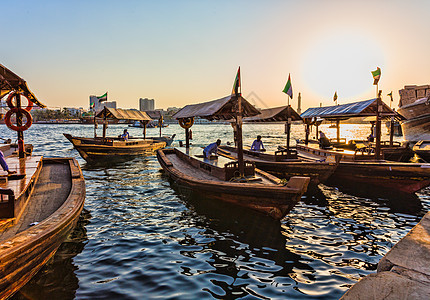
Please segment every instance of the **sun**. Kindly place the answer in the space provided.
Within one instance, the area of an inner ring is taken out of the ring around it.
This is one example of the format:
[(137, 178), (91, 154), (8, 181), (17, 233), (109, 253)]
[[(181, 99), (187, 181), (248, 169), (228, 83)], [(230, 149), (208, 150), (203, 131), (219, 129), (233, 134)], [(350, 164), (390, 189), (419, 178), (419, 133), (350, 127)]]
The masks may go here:
[(302, 76), (308, 92), (320, 99), (312, 99), (326, 105), (331, 103), (336, 90), (339, 102), (365, 100), (362, 98), (370, 95), (373, 96), (374, 87), (371, 72), (378, 67), (383, 68), (384, 62), (384, 57), (383, 52), (377, 40), (369, 36), (355, 32), (336, 32), (315, 39), (308, 47), (303, 56), (303, 61)]

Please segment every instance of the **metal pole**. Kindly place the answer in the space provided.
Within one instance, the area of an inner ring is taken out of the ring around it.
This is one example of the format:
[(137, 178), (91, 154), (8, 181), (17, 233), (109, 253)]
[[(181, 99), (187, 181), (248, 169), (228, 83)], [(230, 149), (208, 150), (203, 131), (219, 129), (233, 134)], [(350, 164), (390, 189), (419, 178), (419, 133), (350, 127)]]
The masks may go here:
[(394, 146), (393, 145), (394, 128), (395, 119), (394, 116), (391, 117), (390, 130), (390, 147)]
[(189, 128), (186, 128), (185, 131), (186, 143), (186, 147), (188, 150), (190, 146), (189, 137)]
[[(291, 122), (291, 115), (289, 102), (288, 100), (287, 115), (287, 145), (286, 143), (287, 149), (287, 158), (290, 152), (290, 140)], [(289, 100), (289, 95), (288, 98)]]

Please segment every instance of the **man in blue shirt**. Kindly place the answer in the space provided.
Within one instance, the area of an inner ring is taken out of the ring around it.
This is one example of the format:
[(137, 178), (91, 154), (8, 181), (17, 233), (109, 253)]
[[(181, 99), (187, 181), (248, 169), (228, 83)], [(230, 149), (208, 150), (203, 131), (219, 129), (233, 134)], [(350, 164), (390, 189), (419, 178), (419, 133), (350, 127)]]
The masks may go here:
[(253, 141), (251, 148), (251, 150), (256, 151), (265, 151), (265, 149), (263, 145), (263, 142), (261, 141), (261, 137), (262, 136), (258, 135), (256, 140)]
[(124, 129), (124, 131), (122, 135), (119, 137), (125, 140), (126, 142), (129, 138), (129, 134), (127, 130), (128, 129)]
[(5, 171), (9, 174), (13, 174), (17, 172), (14, 171), (10, 171), (8, 166), (5, 160), (3, 152), (0, 149), (0, 164), (4, 171)]
[(205, 158), (209, 158), (212, 153), (215, 154), (217, 154), (217, 150), (219, 145), (221, 144), (221, 140), (219, 139), (214, 143), (212, 143), (208, 145), (208, 146), (204, 148), (203, 153), (203, 154)]

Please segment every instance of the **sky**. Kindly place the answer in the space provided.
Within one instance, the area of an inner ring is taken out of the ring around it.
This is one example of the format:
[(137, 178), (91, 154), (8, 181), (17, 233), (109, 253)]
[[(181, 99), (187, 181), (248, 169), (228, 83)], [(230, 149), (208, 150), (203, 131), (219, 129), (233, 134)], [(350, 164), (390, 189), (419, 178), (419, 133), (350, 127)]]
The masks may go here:
[[(56, 1), (0, 0), (2, 39), (0, 50), (0, 63), (25, 79), (37, 98), (50, 108), (75, 107), (89, 108), (89, 95), (101, 96), (108, 91), (108, 101), (117, 101), (118, 108), (138, 108), (138, 98), (154, 98), (156, 108), (178, 107), (221, 98), (230, 94), (239, 65), (241, 70), (242, 96), (262, 109), (290, 104), (297, 108), (297, 95), (301, 93), (302, 111), (309, 107), (334, 105), (333, 96), (337, 92), (339, 104), (374, 98), (376, 93), (371, 71), (381, 68), (380, 90), (386, 103), (390, 102), (386, 94), (393, 90), (393, 107), (397, 107), (400, 89), (409, 84), (430, 84), (430, 17), (430, 1), (426, 0), (371, 0), (352, 1), (346, 0), (246, 0), (242, 1), (228, 0), (160, 0), (156, 1), (136, 0), (92, 0)], [(290, 73), (293, 91), (292, 99), (282, 92)]]

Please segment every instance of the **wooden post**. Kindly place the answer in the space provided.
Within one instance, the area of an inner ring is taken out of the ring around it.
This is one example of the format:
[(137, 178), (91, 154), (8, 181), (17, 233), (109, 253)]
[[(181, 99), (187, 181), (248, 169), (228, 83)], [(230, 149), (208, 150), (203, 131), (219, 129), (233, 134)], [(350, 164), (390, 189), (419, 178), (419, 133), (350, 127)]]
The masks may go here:
[(391, 117), (390, 130), (390, 139), (389, 144), (390, 142), (390, 147), (394, 146), (393, 145), (393, 141), (394, 131), (395, 130), (394, 128), (395, 120), (394, 116)]
[(189, 149), (190, 147), (189, 131), (189, 128), (186, 128), (185, 131), (186, 144), (186, 148)]
[(376, 159), (378, 160), (380, 159), (381, 139), (381, 112), (382, 108), (381, 101), (381, 95), (382, 91), (379, 91), (377, 99), (376, 121), (376, 143), (375, 147), (376, 155)]
[(144, 122), (143, 137), (145, 141), (146, 138), (146, 130), (147, 122)]
[[(23, 131), (19, 131), (17, 132), (18, 138), (18, 150), (19, 158), (23, 158), (25, 157), (24, 142), (24, 138)], [(22, 114), (19, 110), (16, 114), (16, 122), (18, 127), (22, 126)], [(20, 95), (19, 93), (15, 93), (16, 101), (16, 106), (18, 109), (21, 108), (21, 100)]]
[(287, 150), (287, 157), (289, 156), (290, 150), (290, 140), (291, 122), (291, 117), (290, 106), (288, 103), (287, 112), (287, 144), (286, 142)]
[(340, 120), (336, 120), (337, 136), (337, 142), (339, 145), (340, 141)]
[(106, 138), (107, 124), (107, 120), (106, 111), (104, 111), (103, 127), (103, 134), (102, 136), (104, 140)]
[(240, 93), (238, 96), (236, 93), (237, 103), (237, 113), (236, 120), (237, 136), (237, 140), (238, 146), (237, 144), (238, 154), (238, 163), (240, 176), (244, 176), (244, 169), (243, 150), (242, 129), (242, 108), (241, 97)]
[(308, 145), (309, 141), (310, 126), (309, 123), (306, 123), (305, 136), (305, 145)]

